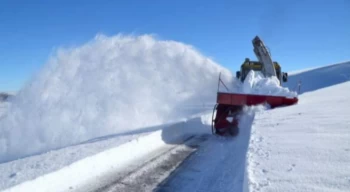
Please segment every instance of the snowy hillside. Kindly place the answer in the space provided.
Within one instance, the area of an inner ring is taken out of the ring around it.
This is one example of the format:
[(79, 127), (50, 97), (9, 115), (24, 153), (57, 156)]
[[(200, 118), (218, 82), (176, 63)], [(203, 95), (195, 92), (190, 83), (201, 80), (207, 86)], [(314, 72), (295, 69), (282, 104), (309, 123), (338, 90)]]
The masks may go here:
[[(59, 50), (49, 61), (38, 75), (9, 102), (0, 104), (0, 190), (9, 191), (185, 191), (269, 191), (345, 191), (350, 188), (349, 171), (345, 161), (349, 158), (350, 122), (347, 118), (349, 102), (347, 98), (350, 94), (350, 62), (321, 67), (290, 74), (286, 89), (278, 87), (279, 82), (274, 78), (264, 78), (258, 73), (250, 72), (244, 84), (235, 80), (231, 72), (202, 55), (192, 47), (179, 42), (159, 40), (147, 35), (137, 37), (120, 35), (110, 37), (98, 36), (92, 41), (79, 47)], [(224, 138), (211, 135), (212, 109), (215, 103), (219, 72), (231, 91), (258, 94), (296, 96), (295, 90), (297, 83), (301, 82), (301, 93), (298, 105), (267, 110), (262, 106), (245, 107), (239, 123), (240, 133), (236, 138)]]
[(288, 87), (292, 90), (295, 90), (299, 81), (301, 82), (301, 87), (300, 94), (316, 90), (330, 86), (348, 81), (350, 81), (350, 61), (344, 62), (312, 69), (308, 70), (304, 70), (300, 72), (291, 73), (291, 75), (286, 85)]
[[(350, 187), (350, 168), (349, 164), (350, 154), (350, 121), (349, 117), (350, 111), (350, 102), (349, 98), (350, 92), (350, 81), (348, 82), (339, 84), (321, 89), (317, 83), (315, 89), (319, 89), (313, 92), (305, 93), (301, 96), (299, 104), (294, 106), (257, 113), (252, 128), (251, 142), (248, 152), (248, 174), (250, 185), (250, 191), (283, 191), (287, 192), (298, 191), (349, 191)], [(305, 80), (309, 77), (316, 77), (310, 72), (297, 74)], [(346, 71), (330, 67), (335, 71), (345, 72)], [(347, 68), (347, 65), (338, 65), (339, 68), (343, 67)], [(323, 68), (314, 71), (323, 71)], [(328, 77), (333, 76), (329, 72)], [(323, 85), (330, 85), (329, 82)], [(338, 74), (332, 74), (336, 77)]]

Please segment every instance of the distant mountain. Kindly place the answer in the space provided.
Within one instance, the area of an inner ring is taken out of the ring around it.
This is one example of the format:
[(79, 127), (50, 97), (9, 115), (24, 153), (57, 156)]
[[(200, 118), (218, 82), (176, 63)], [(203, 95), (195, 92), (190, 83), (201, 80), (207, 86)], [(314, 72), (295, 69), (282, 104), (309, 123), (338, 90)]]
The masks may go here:
[(0, 92), (0, 103), (2, 101), (6, 101), (7, 100), (14, 95), (8, 93)]

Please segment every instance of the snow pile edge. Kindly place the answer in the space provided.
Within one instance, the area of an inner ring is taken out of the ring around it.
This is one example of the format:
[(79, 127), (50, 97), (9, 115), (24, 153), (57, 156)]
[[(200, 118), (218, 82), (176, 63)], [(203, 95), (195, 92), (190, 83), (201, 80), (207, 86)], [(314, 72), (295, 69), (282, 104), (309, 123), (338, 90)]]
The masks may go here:
[[(162, 138), (162, 129), (146, 136), (136, 139), (112, 149), (107, 150), (96, 155), (85, 158), (59, 170), (39, 177), (33, 180), (27, 181), (20, 184), (4, 190), (4, 192), (35, 191), (39, 192), (43, 191), (66, 191), (70, 189), (76, 189), (94, 179), (102, 176), (107, 173), (119, 170), (123, 168), (133, 161), (143, 157), (158, 149), (163, 146), (168, 145)], [(182, 138), (185, 134), (177, 135), (172, 139), (176, 140)], [(181, 126), (181, 122), (175, 125)]]

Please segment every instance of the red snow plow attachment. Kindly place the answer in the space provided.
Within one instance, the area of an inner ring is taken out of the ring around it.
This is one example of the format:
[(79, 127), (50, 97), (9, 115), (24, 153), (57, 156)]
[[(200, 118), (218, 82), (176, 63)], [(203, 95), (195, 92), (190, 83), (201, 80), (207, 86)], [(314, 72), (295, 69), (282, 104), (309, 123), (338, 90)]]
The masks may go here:
[(294, 97), (295, 98), (289, 98), (282, 96), (259, 95), (249, 94), (228, 93), (222, 92), (218, 92), (217, 95), (217, 103), (220, 104), (230, 105), (237, 106), (241, 106), (245, 105), (249, 106), (262, 104), (266, 103), (270, 105), (271, 108), (275, 108), (275, 107), (292, 105), (298, 102), (298, 98)]
[[(290, 98), (282, 96), (259, 95), (249, 94), (244, 94), (225, 92), (221, 92), (217, 91), (217, 99), (216, 104), (213, 110), (212, 125), (212, 130), (213, 134), (224, 135), (236, 135), (238, 132), (238, 122), (239, 114), (241, 113), (243, 106), (250, 106), (264, 104), (268, 104), (272, 108), (292, 105), (298, 103), (298, 97)], [(221, 82), (226, 88), (225, 84), (224, 84), (219, 77), (219, 86)]]

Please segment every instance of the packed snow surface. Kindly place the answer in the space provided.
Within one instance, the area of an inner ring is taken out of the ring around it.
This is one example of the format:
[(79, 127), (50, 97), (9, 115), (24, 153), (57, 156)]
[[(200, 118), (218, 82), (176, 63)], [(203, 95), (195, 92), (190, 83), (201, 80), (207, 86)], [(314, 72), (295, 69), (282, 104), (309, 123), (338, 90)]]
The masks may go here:
[(164, 123), (192, 115), (201, 110), (187, 107), (215, 102), (218, 77), (220, 71), (222, 77), (227, 83), (232, 84), (232, 76), (230, 72), (203, 55), (190, 46), (179, 42), (158, 40), (149, 35), (137, 36), (126, 36), (120, 35), (109, 37), (99, 35), (93, 40), (79, 47), (67, 49), (60, 49), (49, 61), (42, 70), (27, 86), (17, 93), (17, 95), (8, 111), (8, 115), (0, 121), (0, 162), (6, 161), (32, 154), (46, 151), (50, 149), (62, 147), (81, 142), (96, 137), (128, 131)]
[(294, 191), (317, 192), (327, 191), (332, 192), (349, 191), (350, 187), (350, 168), (349, 164), (350, 154), (350, 121), (349, 117), (350, 111), (349, 107), (350, 103), (349, 97), (350, 93), (350, 82), (346, 82), (312, 92), (305, 93), (300, 96), (299, 104), (289, 107), (265, 111), (256, 114), (252, 128), (251, 140), (247, 156), (248, 168), (249, 188), (251, 192), (260, 191), (281, 191), (290, 192)]

